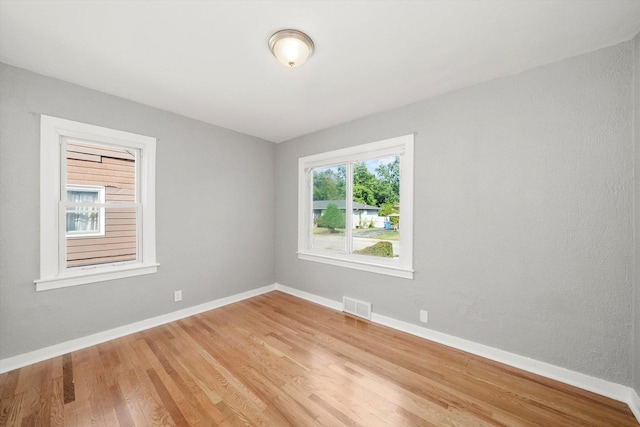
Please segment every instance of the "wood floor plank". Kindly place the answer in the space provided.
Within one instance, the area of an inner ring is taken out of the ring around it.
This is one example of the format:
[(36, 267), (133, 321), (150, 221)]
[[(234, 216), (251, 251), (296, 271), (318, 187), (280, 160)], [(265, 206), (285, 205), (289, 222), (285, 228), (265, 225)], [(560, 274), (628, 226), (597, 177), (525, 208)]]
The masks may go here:
[(157, 374), (154, 369), (147, 369), (147, 374), (155, 388), (171, 418), (176, 425), (186, 425), (188, 423), (175, 401), (160, 378)]
[(125, 376), (126, 382), (126, 388), (124, 387), (126, 399), (129, 409), (134, 408), (137, 415), (136, 424), (141, 423), (140, 419), (141, 417), (146, 425), (175, 425), (170, 415), (166, 410), (151, 381), (146, 374), (146, 367), (140, 365), (136, 355), (130, 345), (122, 346), (125, 351), (124, 356), (125, 360), (131, 361), (132, 366), (127, 372)]
[(171, 398), (172, 398), (185, 421), (182, 425), (172, 414), (172, 417), (177, 425), (195, 426), (200, 425), (200, 421), (189, 400), (181, 391), (179, 387), (175, 384), (170, 375), (163, 369), (162, 365), (154, 355), (144, 339), (136, 339), (133, 345), (140, 360), (143, 366), (153, 370), (166, 389)]
[(74, 388), (76, 392), (76, 399), (68, 404), (80, 403), (84, 413), (89, 412), (92, 424), (100, 426), (114, 425), (113, 422), (117, 423), (113, 406), (113, 402), (105, 387), (106, 383), (104, 370), (102, 365), (99, 360), (99, 354), (96, 347), (91, 347), (82, 351), (82, 356), (78, 362), (73, 361), (74, 383)]
[(109, 386), (110, 391), (119, 425), (124, 427), (135, 426), (133, 419), (127, 405), (127, 403), (118, 384)]
[[(64, 389), (62, 375), (58, 375), (51, 380), (51, 396), (41, 396), (45, 398), (49, 397), (50, 401), (50, 408), (49, 423), (44, 425), (48, 425), (52, 427), (60, 427), (65, 425), (64, 410)], [(55, 362), (57, 358), (54, 361), (54, 372), (59, 369), (61, 372), (61, 363), (59, 366)]]
[(22, 383), (18, 385), (18, 389), (21, 389), (22, 398), (21, 411), (18, 417), (22, 419), (21, 425), (26, 426), (31, 426), (42, 425), (42, 416), (41, 409), (47, 411), (48, 418), (48, 404), (41, 405), (41, 396), (47, 393), (49, 387), (49, 383), (51, 375), (51, 361), (44, 361), (32, 365), (31, 375), (22, 377)]
[[(289, 396), (281, 390), (283, 382), (274, 375), (279, 370), (264, 359), (262, 354), (258, 355), (259, 363), (252, 362), (251, 357), (252, 352), (246, 348), (247, 344), (237, 339), (236, 333), (225, 336), (218, 336), (216, 331), (203, 322), (199, 322), (200, 330), (207, 332), (207, 337), (220, 344), (209, 348), (210, 353), (225, 366), (234, 371), (239, 379), (246, 383), (256, 396), (263, 401), (277, 401), (288, 400)], [(278, 405), (265, 408), (275, 425), (315, 425), (314, 417), (305, 410), (288, 401), (289, 405), (285, 406)]]
[(275, 426), (572, 426), (639, 426), (628, 407), (623, 403), (543, 377), (349, 316), (280, 292), (272, 292), (0, 375), (0, 427), (9, 426)]
[(75, 401), (75, 390), (73, 374), (73, 366), (72, 361), (71, 354), (66, 354), (62, 356), (62, 364), (63, 362), (62, 371), (63, 382), (64, 398), (64, 403), (66, 404)]
[(182, 394), (189, 400), (202, 425), (219, 425), (225, 418), (216, 405), (221, 400), (219, 396), (208, 395), (196, 382), (191, 375), (188, 369), (184, 369), (182, 365), (177, 361), (172, 353), (167, 349), (162, 341), (162, 337), (152, 333), (155, 331), (144, 331), (144, 335), (147, 344), (161, 364), (164, 370), (179, 389)]
[(23, 403), (24, 393), (19, 393), (12, 397), (10, 401), (10, 406), (7, 407), (6, 416), (5, 418), (7, 426), (17, 426), (21, 425), (22, 419), (22, 407)]

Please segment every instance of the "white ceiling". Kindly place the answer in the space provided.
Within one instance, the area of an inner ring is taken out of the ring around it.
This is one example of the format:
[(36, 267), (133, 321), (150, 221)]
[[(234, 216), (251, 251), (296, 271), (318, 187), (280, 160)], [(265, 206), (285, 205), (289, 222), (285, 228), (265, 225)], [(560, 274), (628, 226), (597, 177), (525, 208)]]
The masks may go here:
[[(275, 142), (279, 142), (481, 82), (629, 40), (640, 31), (640, 0), (568, 0), (348, 1), (1, 1), (0, 6), (0, 61)], [(278, 63), (266, 47), (271, 34), (286, 27), (304, 31), (315, 41), (316, 53), (304, 66), (290, 71)]]

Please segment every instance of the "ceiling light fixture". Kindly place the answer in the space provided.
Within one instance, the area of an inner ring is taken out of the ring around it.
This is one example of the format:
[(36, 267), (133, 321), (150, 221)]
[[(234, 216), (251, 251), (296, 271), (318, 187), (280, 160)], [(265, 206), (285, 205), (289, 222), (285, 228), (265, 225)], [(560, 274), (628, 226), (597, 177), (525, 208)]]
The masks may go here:
[(294, 68), (301, 65), (313, 54), (314, 48), (314, 44), (310, 37), (300, 31), (291, 29), (285, 29), (277, 32), (272, 35), (269, 41), (269, 48), (278, 61), (289, 68)]

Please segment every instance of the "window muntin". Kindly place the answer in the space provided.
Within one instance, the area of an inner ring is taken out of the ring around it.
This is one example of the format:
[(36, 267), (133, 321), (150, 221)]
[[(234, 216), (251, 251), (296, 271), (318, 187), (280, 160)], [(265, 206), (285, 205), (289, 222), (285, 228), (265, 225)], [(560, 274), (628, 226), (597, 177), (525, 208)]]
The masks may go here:
[[(35, 281), (37, 291), (157, 272), (155, 250), (155, 138), (95, 126), (42, 115), (41, 122), (41, 278)], [(71, 224), (79, 217), (82, 225)]]
[(298, 250), (299, 258), (409, 278), (413, 276), (412, 263), (413, 190), (413, 135), (405, 136), (307, 157), (299, 158), (299, 235)]

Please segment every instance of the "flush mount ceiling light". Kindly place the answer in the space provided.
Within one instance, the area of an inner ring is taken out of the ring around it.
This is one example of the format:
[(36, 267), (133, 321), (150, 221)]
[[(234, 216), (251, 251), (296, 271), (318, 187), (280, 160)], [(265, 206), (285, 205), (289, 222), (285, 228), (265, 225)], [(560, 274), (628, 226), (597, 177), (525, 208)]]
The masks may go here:
[(285, 29), (277, 32), (272, 35), (269, 41), (269, 48), (278, 61), (289, 68), (294, 68), (301, 65), (313, 54), (314, 48), (314, 44), (310, 37), (300, 31), (291, 29)]

